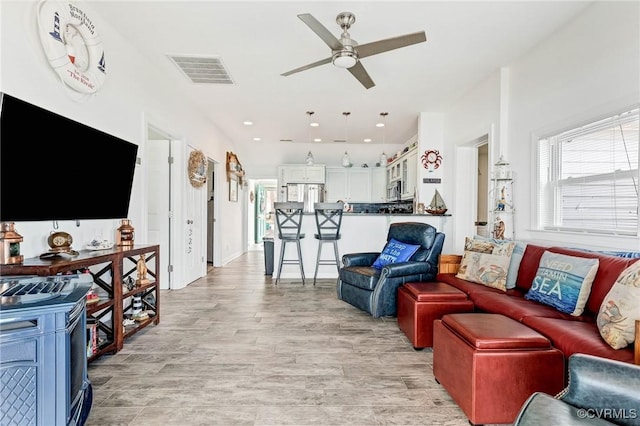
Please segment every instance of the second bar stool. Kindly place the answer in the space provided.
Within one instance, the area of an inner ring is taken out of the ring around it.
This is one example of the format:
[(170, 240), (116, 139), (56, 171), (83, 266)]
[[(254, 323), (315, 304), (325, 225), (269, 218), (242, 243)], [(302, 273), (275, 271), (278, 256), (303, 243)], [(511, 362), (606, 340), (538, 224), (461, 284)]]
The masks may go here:
[[(314, 278), (314, 285), (315, 285), (319, 267), (321, 265), (336, 265), (338, 273), (340, 269), (340, 258), (337, 243), (341, 236), (340, 231), (343, 211), (344, 207), (344, 203), (315, 203), (314, 206), (316, 223), (317, 227), (317, 233), (313, 235), (318, 241), (318, 248)], [(333, 244), (335, 259), (321, 259), (322, 245), (329, 242)]]
[[(299, 264), (303, 285), (305, 280), (300, 240), (306, 236), (301, 231), (303, 208), (304, 204), (301, 202), (275, 202), (274, 207), (279, 239), (281, 240), (281, 244), (279, 264), (275, 284), (277, 284), (279, 280), (283, 264)], [(297, 250), (297, 258), (293, 258), (285, 259), (285, 249), (287, 243), (295, 243)]]

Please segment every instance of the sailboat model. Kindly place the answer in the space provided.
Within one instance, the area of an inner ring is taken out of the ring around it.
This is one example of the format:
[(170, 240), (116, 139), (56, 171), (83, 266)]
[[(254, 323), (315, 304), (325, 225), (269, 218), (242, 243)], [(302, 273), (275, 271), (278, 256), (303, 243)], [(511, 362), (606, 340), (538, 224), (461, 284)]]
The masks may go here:
[(440, 215), (444, 214), (448, 210), (445, 203), (437, 189), (436, 189), (433, 197), (429, 205), (426, 207), (426, 211), (431, 214)]

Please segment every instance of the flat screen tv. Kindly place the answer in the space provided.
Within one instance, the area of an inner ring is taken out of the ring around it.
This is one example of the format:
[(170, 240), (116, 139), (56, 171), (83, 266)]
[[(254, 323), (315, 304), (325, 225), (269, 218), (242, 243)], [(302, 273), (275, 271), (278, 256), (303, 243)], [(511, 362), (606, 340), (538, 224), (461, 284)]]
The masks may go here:
[(122, 219), (128, 216), (138, 146), (132, 143), (67, 118), (4, 93), (0, 93), (0, 222), (68, 220)]

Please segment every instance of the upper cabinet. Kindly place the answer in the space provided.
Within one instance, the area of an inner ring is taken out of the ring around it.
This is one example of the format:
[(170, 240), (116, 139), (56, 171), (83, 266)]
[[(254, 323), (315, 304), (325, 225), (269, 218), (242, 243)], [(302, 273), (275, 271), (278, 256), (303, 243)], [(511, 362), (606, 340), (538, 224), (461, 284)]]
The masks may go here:
[(371, 182), (371, 202), (377, 203), (381, 203), (386, 201), (386, 171), (384, 167), (377, 167), (371, 169), (371, 173), (372, 177)]
[(336, 202), (340, 200), (349, 203), (362, 203), (371, 202), (372, 175), (369, 168), (328, 167), (326, 171), (326, 198), (327, 202)]
[(278, 169), (279, 186), (283, 186), (289, 183), (325, 183), (325, 165), (319, 165), (309, 166), (305, 165), (281, 165)]
[(418, 170), (417, 155), (417, 147), (413, 147), (396, 158), (387, 165), (387, 199), (391, 201), (399, 199), (406, 200), (413, 198), (417, 187)]

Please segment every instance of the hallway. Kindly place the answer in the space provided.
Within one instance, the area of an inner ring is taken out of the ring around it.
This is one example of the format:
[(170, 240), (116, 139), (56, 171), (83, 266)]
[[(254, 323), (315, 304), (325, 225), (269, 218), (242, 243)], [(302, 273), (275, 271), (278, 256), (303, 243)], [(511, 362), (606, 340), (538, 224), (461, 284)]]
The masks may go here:
[(212, 269), (207, 275), (183, 289), (162, 291), (160, 325), (146, 329), (127, 340), (123, 350), (117, 354), (104, 356), (89, 365), (89, 375), (94, 387), (94, 402), (87, 426), (122, 425), (435, 425), (467, 426), (467, 419), (431, 374), (431, 350), (415, 351), (398, 327), (395, 318), (375, 319), (336, 298), (335, 280), (319, 280), (314, 288), (312, 273), (303, 286), (300, 280), (283, 280), (275, 287), (270, 277), (264, 275), (263, 251), (250, 251), (225, 267)]

